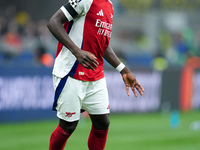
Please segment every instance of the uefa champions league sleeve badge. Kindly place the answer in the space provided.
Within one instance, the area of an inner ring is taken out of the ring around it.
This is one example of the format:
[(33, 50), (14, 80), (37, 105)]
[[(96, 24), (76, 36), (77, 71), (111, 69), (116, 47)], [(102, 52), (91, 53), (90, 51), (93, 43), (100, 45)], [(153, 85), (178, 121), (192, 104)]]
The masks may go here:
[(78, 1), (79, 0), (69, 0), (70, 5), (74, 8), (77, 7)]

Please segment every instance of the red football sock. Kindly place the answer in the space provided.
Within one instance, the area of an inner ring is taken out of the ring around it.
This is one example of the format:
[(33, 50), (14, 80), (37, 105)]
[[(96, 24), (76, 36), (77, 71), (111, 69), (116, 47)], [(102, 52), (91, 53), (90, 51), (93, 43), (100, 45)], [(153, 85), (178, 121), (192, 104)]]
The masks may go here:
[(92, 128), (90, 132), (90, 134), (88, 140), (88, 144), (89, 150), (104, 150), (106, 143), (107, 139), (108, 129), (104, 130), (99, 130), (95, 129), (92, 125)]
[(51, 135), (50, 139), (49, 150), (63, 150), (66, 144), (67, 140), (70, 136), (72, 134), (69, 134), (66, 132), (58, 125), (56, 129), (55, 129)]

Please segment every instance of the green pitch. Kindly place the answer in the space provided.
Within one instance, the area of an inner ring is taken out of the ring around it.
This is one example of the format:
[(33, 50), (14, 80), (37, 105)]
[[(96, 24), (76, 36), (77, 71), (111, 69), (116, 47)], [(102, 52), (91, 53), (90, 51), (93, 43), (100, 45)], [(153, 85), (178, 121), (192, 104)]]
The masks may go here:
[[(200, 129), (192, 130), (190, 128), (190, 124), (195, 121), (200, 120), (200, 111), (194, 111), (196, 112), (182, 113), (180, 115), (179, 126), (174, 129), (170, 128), (170, 117), (169, 113), (161, 114), (163, 113), (141, 114), (114, 114), (110, 115), (111, 122), (109, 132), (106, 150), (199, 150), (200, 146)], [(37, 122), (16, 124), (0, 124), (0, 150), (47, 150), (51, 133), (57, 125), (57, 121), (45, 121), (41, 122)], [(91, 123), (89, 119), (81, 119), (77, 128), (77, 129), (68, 141), (67, 147), (64, 149), (71, 150), (87, 150), (87, 138), (89, 134)]]

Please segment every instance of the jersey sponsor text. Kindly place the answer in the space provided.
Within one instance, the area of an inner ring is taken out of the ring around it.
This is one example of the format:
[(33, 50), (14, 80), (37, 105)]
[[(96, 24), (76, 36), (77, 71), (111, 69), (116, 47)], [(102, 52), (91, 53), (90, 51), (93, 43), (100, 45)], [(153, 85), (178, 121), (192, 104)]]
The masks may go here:
[(95, 26), (99, 28), (97, 34), (102, 35), (109, 37), (111, 37), (112, 25), (112, 24), (106, 22), (99, 19), (97, 19), (96, 22)]

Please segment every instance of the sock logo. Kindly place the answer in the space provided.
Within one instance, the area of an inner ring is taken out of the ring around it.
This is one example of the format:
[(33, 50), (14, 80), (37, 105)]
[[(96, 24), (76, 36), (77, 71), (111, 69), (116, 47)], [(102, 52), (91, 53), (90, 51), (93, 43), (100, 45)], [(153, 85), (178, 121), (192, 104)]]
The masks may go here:
[(73, 113), (69, 112), (64, 113), (66, 114), (65, 117), (73, 117), (71, 116), (77, 113), (75, 112), (71, 112)]

